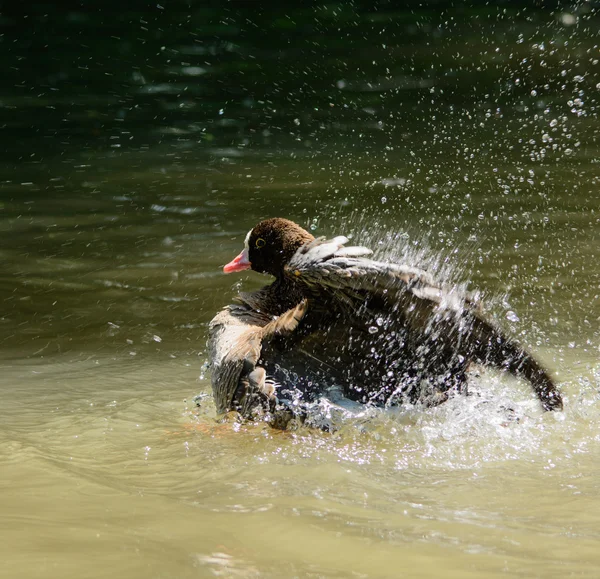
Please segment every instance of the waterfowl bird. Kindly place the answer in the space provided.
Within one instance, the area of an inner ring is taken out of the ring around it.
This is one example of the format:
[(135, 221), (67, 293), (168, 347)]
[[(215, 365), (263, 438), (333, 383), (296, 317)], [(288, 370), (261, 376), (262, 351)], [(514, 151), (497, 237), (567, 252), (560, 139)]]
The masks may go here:
[(562, 398), (551, 377), (530, 353), (483, 318), (477, 306), (468, 298), (440, 285), (425, 271), (404, 265), (372, 260), (369, 248), (346, 245), (348, 238), (340, 236), (329, 240), (317, 238), (293, 222), (283, 218), (271, 218), (260, 222), (246, 235), (243, 251), (222, 269), (226, 274), (250, 269), (275, 276), (272, 283), (253, 293), (240, 293), (235, 303), (224, 308), (210, 323), (209, 339), (214, 397), (219, 414), (235, 409), (247, 417), (273, 410), (280, 401), (313, 401), (329, 385), (341, 386), (346, 397), (363, 403), (390, 404), (406, 401), (435, 405), (447, 400), (450, 391), (464, 391), (469, 366), (474, 363), (503, 370), (529, 381), (545, 410), (562, 410)]

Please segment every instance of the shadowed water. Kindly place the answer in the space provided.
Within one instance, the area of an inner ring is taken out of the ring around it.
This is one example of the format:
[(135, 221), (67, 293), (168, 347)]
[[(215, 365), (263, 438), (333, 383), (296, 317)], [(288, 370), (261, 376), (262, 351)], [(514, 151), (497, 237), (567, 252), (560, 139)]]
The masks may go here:
[[(59, 15), (33, 14), (39, 34), (16, 34), (25, 26), (16, 12), (4, 20), (12, 69), (1, 95), (5, 158), (0, 171), (0, 354), (3, 409), (0, 424), (0, 555), (6, 577), (402, 577), (596, 577), (599, 563), (598, 423), (600, 299), (598, 162), (598, 22), (594, 11), (531, 12), (476, 9), (473, 13), (344, 10), (333, 7), (254, 18), (258, 32), (252, 34), (243, 8), (227, 12), (191, 10), (163, 17), (133, 12), (113, 22), (113, 44), (93, 25), (94, 15), (70, 11), (68, 30), (90, 36), (80, 52), (54, 46), (55, 60), (34, 49), (45, 39), (62, 38)], [(205, 344), (208, 321), (241, 289), (257, 288), (268, 280), (256, 274), (224, 276), (220, 267), (240, 251), (246, 231), (262, 218), (277, 215), (292, 218), (318, 235), (343, 234), (387, 257), (426, 265), (437, 277), (482, 293), (486, 314), (537, 355), (556, 377), (566, 399), (564, 413), (543, 413), (527, 384), (486, 371), (472, 377), (471, 394), (436, 408), (367, 409), (339, 422), (335, 435), (303, 429), (280, 433), (264, 425), (217, 421), (211, 399)], [(146, 38), (146, 44), (124, 38), (133, 21)], [(97, 68), (83, 62), (89, 51)]]

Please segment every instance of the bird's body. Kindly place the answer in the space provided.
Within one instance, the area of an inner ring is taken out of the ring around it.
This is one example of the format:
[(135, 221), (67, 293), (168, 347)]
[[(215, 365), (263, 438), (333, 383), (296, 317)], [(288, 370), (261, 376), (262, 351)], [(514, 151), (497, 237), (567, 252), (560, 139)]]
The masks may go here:
[(451, 390), (461, 391), (465, 387), (468, 367), (473, 363), (504, 369), (529, 381), (546, 410), (562, 408), (562, 399), (551, 378), (530, 354), (483, 318), (475, 305), (465, 296), (437, 284), (427, 272), (416, 268), (373, 260), (367, 257), (371, 252), (363, 247), (346, 247), (347, 239), (342, 236), (331, 240), (317, 239), (292, 222), (284, 219), (270, 219), (260, 223), (247, 235), (244, 252), (224, 268), (227, 272), (250, 268), (275, 275), (275, 281), (257, 292), (239, 295), (237, 304), (225, 307), (211, 322), (210, 333), (213, 389), (218, 412), (237, 410), (249, 417), (256, 411), (272, 409), (278, 400), (314, 400), (329, 384), (340, 386), (348, 398), (365, 403), (383, 404), (407, 401), (434, 404), (444, 401)]

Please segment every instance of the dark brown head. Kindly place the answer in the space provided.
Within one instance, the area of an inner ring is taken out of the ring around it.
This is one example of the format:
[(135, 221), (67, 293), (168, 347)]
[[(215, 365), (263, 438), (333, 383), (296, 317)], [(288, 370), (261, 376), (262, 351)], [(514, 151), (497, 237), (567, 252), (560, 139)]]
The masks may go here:
[(281, 276), (284, 267), (291, 259), (297, 250), (304, 244), (314, 240), (313, 236), (295, 223), (289, 220), (281, 218), (271, 218), (260, 222), (246, 236), (244, 250), (232, 261), (223, 268), (224, 272), (228, 273), (250, 269), (263, 273), (269, 273), (277, 277)]

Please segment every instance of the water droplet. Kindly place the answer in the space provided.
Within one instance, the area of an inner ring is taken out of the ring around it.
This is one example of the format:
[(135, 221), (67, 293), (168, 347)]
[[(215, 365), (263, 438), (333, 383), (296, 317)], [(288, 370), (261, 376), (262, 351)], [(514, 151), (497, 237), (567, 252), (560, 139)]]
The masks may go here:
[(577, 18), (574, 14), (568, 13), (565, 12), (560, 15), (560, 19), (561, 23), (565, 26), (572, 26), (576, 24), (577, 22)]
[(368, 332), (371, 334), (375, 334), (378, 333), (379, 330), (378, 329), (376, 326), (371, 326), (368, 328)]
[(520, 319), (516, 313), (514, 311), (510, 310), (506, 313), (506, 318), (510, 321), (514, 322), (518, 322), (521, 320)]

